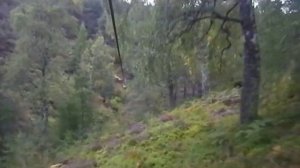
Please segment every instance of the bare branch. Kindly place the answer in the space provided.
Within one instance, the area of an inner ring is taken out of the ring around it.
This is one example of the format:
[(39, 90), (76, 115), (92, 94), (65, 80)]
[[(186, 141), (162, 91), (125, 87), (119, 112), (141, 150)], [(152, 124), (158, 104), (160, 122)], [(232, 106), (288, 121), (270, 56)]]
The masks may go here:
[[(226, 12), (225, 16), (221, 14), (214, 10), (211, 15), (203, 16), (203, 13), (201, 16), (201, 12), (204, 7), (204, 5), (197, 9), (195, 13), (195, 15), (194, 12), (190, 12), (190, 14), (184, 13), (186, 14), (182, 15), (184, 17), (179, 17), (170, 27), (170, 31), (168, 31), (167, 36), (167, 37), (171, 37), (170, 36), (177, 25), (179, 23), (183, 20), (188, 20), (187, 26), (184, 28), (178, 33), (173, 36), (169, 42), (171, 43), (175, 41), (177, 39), (176, 38), (180, 37), (184, 34), (190, 31), (194, 25), (198, 22), (202, 20), (210, 19), (211, 20), (209, 28), (201, 39), (205, 39), (204, 38), (209, 32), (212, 26), (214, 20), (219, 19), (217, 20), (222, 20), (222, 24), (220, 29), (216, 36), (218, 36), (221, 29), (223, 29), (226, 22), (232, 22), (241, 24), (241, 20), (237, 18), (235, 18), (229, 17), (230, 13), (238, 6), (239, 2), (237, 2)], [(189, 18), (188, 15), (193, 15), (194, 14), (193, 19), (187, 19)], [(217, 0), (214, 0), (214, 8)]]
[(233, 18), (226, 16), (224, 16), (215, 11), (213, 11), (214, 16), (215, 17), (211, 19), (215, 19), (224, 20), (231, 22), (239, 23), (240, 25), (241, 21), (241, 20), (237, 18)]
[(200, 39), (200, 41), (204, 41), (203, 40), (209, 33), (214, 23), (214, 20), (210, 20), (210, 24), (207, 30)]
[(226, 38), (227, 46), (222, 49), (220, 57), (220, 67), (219, 71), (221, 72), (223, 63), (223, 58), (225, 51), (229, 50), (231, 48), (232, 44), (230, 40), (230, 36), (231, 34), (228, 28), (222, 28), (222, 31), (226, 34)]
[[(223, 21), (217, 34), (215, 38), (217, 38), (219, 35), (221, 31), (226, 34), (226, 42), (228, 43), (227, 46), (222, 49), (220, 59), (220, 67), (219, 71), (223, 70), (222, 69), (223, 56), (226, 50), (230, 49), (232, 45), (231, 41), (230, 40), (230, 36), (231, 34), (228, 28), (225, 28), (225, 25), (227, 20), (223, 20)], [(238, 6), (239, 2), (238, 0), (226, 13), (225, 17), (229, 17), (230, 13)]]

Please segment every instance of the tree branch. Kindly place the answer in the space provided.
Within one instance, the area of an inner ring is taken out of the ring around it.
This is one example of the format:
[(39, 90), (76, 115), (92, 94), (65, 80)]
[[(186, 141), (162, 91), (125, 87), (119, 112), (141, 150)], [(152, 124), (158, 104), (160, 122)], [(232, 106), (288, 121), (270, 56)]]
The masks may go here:
[[(226, 50), (230, 49), (232, 45), (231, 41), (230, 40), (230, 36), (231, 34), (229, 29), (224, 27), (226, 23), (227, 20), (225, 18), (222, 23), (220, 28), (215, 38), (217, 38), (221, 31), (225, 33), (226, 35), (226, 41), (228, 44), (227, 46), (222, 49), (220, 59), (220, 67), (219, 71), (223, 70), (222, 69), (223, 56)], [(226, 15), (224, 16), (228, 18), (231, 12), (238, 6), (239, 2), (238, 0), (226, 13)]]
[[(235, 18), (229, 17), (230, 13), (238, 6), (239, 2), (237, 2), (226, 12), (225, 16), (221, 14), (214, 10), (215, 11), (212, 11), (211, 15), (203, 16), (204, 15), (200, 16), (198, 15), (201, 14), (201, 9), (203, 9), (203, 5), (195, 11), (196, 14), (194, 18), (189, 20), (187, 24), (187, 26), (178, 33), (173, 36), (169, 41), (169, 43), (175, 42), (176, 38), (180, 37), (184, 34), (190, 31), (194, 25), (198, 22), (202, 20), (210, 19), (211, 20), (209, 28), (201, 39), (203, 39), (209, 32), (212, 26), (214, 20), (219, 19), (217, 20), (222, 20), (222, 24), (220, 30), (222, 30), (223, 29), (226, 22), (232, 22), (241, 24), (241, 20), (237, 18)], [(174, 30), (178, 23), (185, 19), (187, 19), (187, 14), (185, 13), (182, 17), (174, 22), (171, 26), (170, 31), (168, 31), (167, 36), (168, 38), (171, 35), (173, 30)], [(214, 0), (214, 8), (216, 4), (216, 0)], [(193, 13), (195, 12), (190, 12)], [(217, 35), (219, 34), (218, 32)]]

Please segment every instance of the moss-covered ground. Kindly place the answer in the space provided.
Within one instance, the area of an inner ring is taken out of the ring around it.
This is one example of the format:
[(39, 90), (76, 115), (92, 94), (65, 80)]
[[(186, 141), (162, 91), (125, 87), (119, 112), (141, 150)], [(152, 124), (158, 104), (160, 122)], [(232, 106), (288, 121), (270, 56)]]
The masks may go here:
[[(214, 94), (207, 98), (199, 100), (195, 100), (187, 102), (181, 106), (156, 118), (149, 119), (147, 123), (140, 123), (135, 127), (139, 126), (143, 128), (131, 132), (130, 128), (126, 131), (105, 136), (90, 138), (84, 142), (81, 142), (62, 152), (63, 156), (71, 158), (78, 158), (95, 161), (98, 168), (300, 168), (300, 122), (300, 116), (299, 109), (285, 108), (285, 111), (278, 111), (270, 113), (264, 112), (273, 109), (264, 107), (260, 115), (262, 118), (248, 125), (240, 125), (238, 115), (238, 97), (236, 93), (232, 92), (225, 92)], [(278, 104), (275, 100), (274, 105)], [(269, 102), (269, 107), (272, 103), (273, 102)]]

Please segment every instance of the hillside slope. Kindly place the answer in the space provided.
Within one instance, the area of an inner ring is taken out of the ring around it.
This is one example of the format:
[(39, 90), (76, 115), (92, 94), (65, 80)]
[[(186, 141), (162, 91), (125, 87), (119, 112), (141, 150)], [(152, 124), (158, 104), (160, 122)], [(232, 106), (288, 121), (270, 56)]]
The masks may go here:
[(300, 134), (299, 113), (285, 111), (284, 117), (281, 113), (271, 116), (265, 115), (264, 119), (258, 120), (251, 124), (246, 126), (240, 126), (238, 122), (238, 105), (239, 99), (236, 91), (231, 91), (211, 95), (208, 99), (190, 101), (170, 112), (168, 112), (157, 118), (150, 119), (148, 123), (139, 123), (133, 124), (125, 133), (114, 134), (103, 137), (90, 139), (84, 142), (79, 143), (68, 149), (60, 153), (60, 157), (64, 157), (68, 156), (65, 161), (52, 167), (78, 167), (87, 168), (91, 167), (112, 168), (202, 168), (206, 167), (213, 168), (250, 168), (254, 167), (269, 168), (300, 168)]

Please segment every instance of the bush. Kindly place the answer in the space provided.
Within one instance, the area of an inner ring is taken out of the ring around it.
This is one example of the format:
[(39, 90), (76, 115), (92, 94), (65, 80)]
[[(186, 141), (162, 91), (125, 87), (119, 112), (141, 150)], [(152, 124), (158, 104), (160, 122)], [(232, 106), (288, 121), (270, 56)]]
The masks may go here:
[(58, 124), (58, 136), (62, 139), (73, 137), (75, 139), (79, 138), (78, 137), (83, 135), (86, 129), (88, 129), (92, 122), (93, 118), (93, 112), (92, 108), (87, 102), (87, 97), (81, 97), (77, 95), (72, 98), (65, 104), (60, 107), (59, 112), (57, 124)]
[(7, 168), (26, 168), (28, 167), (33, 168), (37, 168), (46, 167), (50, 164), (49, 163), (53, 158), (49, 157), (54, 155), (55, 151), (48, 142), (47, 138), (42, 138), (38, 136), (35, 136), (27, 135), (23, 133), (19, 133), (16, 135), (10, 136), (6, 138), (5, 150), (4, 155), (0, 161), (0, 167)]

